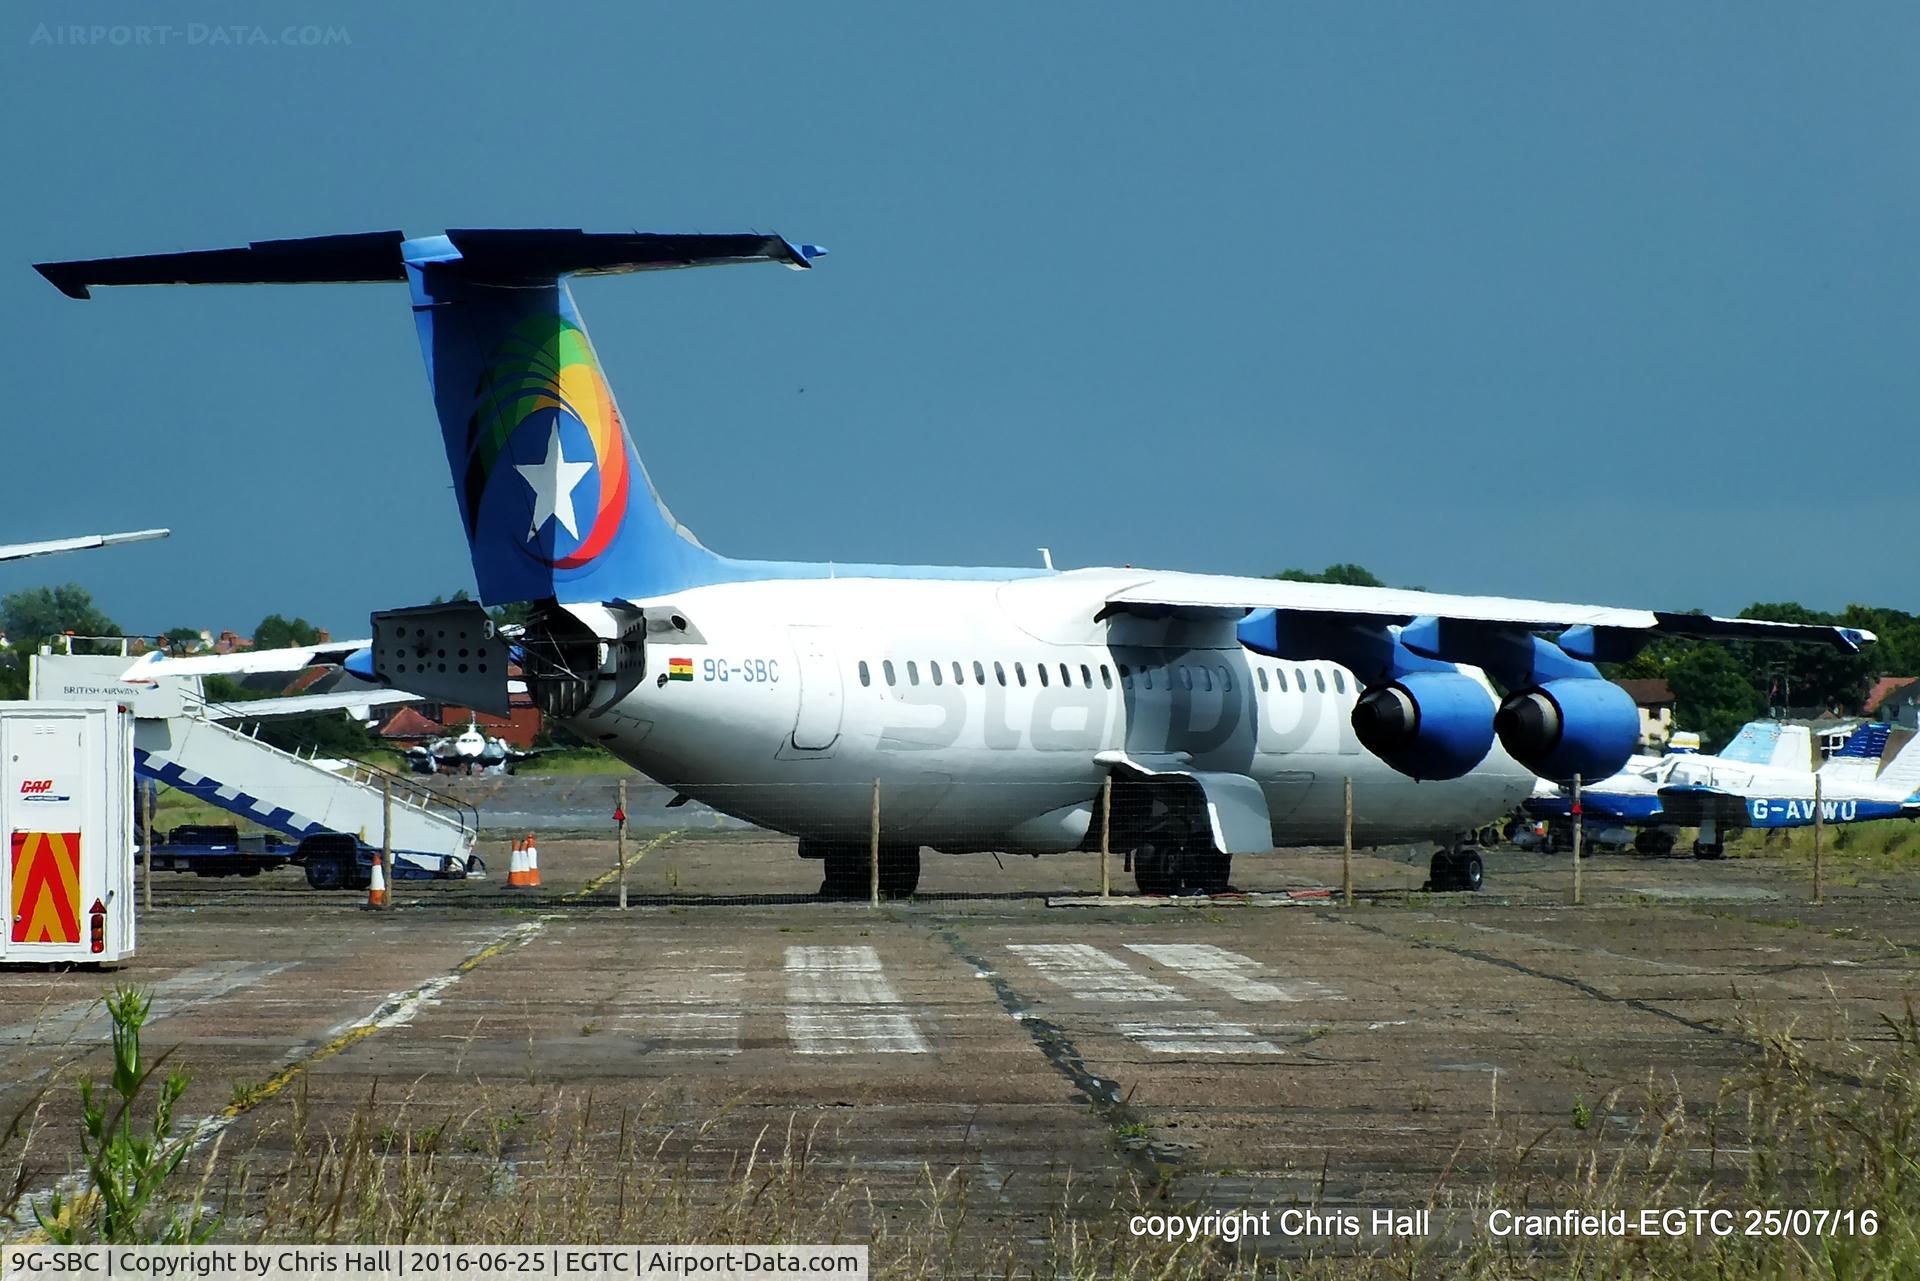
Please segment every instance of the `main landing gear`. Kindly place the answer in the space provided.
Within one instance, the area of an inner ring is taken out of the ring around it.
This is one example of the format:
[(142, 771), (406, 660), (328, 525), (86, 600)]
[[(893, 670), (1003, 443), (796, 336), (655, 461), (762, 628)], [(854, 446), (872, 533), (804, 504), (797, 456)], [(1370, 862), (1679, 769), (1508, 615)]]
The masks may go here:
[(1195, 789), (1163, 784), (1148, 784), (1116, 791), (1115, 808), (1120, 812), (1124, 796), (1131, 814), (1116, 812), (1116, 829), (1127, 824), (1126, 847), (1130, 849), (1138, 892), (1144, 895), (1212, 894), (1230, 892), (1231, 854), (1216, 849), (1202, 800)]
[(1484, 880), (1484, 864), (1478, 851), (1470, 848), (1444, 849), (1435, 852), (1431, 858), (1428, 889), (1441, 892), (1462, 891), (1474, 892), (1481, 888)]
[[(871, 848), (868, 844), (845, 843), (826, 843), (804, 849), (801, 856), (822, 858), (824, 875), (819, 895), (826, 899), (867, 900), (872, 892)], [(921, 864), (921, 849), (918, 845), (882, 844), (879, 850), (879, 889), (882, 899), (901, 899), (911, 897), (917, 887)]]

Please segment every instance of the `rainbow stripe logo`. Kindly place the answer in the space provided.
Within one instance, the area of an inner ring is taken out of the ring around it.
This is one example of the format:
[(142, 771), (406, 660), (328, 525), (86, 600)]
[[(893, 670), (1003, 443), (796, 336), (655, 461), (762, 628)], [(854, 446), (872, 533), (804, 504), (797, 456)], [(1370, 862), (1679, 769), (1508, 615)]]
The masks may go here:
[(475, 405), (468, 424), (468, 454), (463, 495), (471, 539), (480, 528), (514, 530), (523, 553), (547, 568), (569, 570), (588, 565), (611, 545), (624, 519), (632, 471), (626, 435), (610, 391), (583, 329), (559, 315), (539, 314), (522, 318), (492, 350), (476, 386)]

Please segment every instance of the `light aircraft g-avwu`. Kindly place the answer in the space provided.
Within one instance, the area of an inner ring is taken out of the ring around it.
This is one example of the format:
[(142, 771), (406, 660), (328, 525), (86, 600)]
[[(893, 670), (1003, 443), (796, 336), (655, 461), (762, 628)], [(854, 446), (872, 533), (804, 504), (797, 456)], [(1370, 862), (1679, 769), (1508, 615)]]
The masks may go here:
[(1903, 817), (1920, 817), (1920, 736), (1910, 740), (1875, 774), (1891, 728), (1883, 723), (1868, 723), (1857, 728), (1837, 754), (1815, 771), (1736, 765), (1679, 758), (1659, 778), (1658, 797), (1663, 825), (1698, 827), (1695, 853), (1704, 857), (1719, 857), (1727, 829), (1769, 829), (1812, 826), (1817, 811), (1822, 824), (1842, 824)]
[[(798, 836), (800, 855), (824, 860), (823, 894), (864, 896), (876, 780), (885, 894), (913, 892), (923, 849), (1045, 854), (1100, 847), (1129, 852), (1143, 893), (1223, 890), (1233, 855), (1340, 840), (1345, 780), (1354, 781), (1354, 838), (1362, 845), (1450, 838), (1510, 811), (1541, 776), (1605, 778), (1629, 759), (1640, 730), (1635, 704), (1593, 665), (1625, 658), (1657, 635), (1808, 641), (1855, 651), (1871, 633), (1589, 605), (1119, 568), (972, 568), (738, 560), (711, 552), (669, 513), (643, 467), (579, 318), (568, 277), (764, 261), (806, 271), (824, 251), (777, 236), (477, 229), (411, 239), (397, 231), (261, 242), (231, 249), (39, 264), (38, 271), (74, 299), (101, 285), (392, 281), (407, 286), (482, 601), (531, 603), (527, 624), (498, 636), (477, 602), (376, 612), (371, 645), (345, 658), (349, 671), (423, 696), (505, 714), (511, 661), (545, 714), (682, 794), (745, 821)], [(1479, 856), (1446, 848), (1433, 858), (1435, 888), (1476, 888)]]
[[(1679, 751), (1663, 756), (1636, 756), (1618, 773), (1581, 790), (1581, 804), (1588, 838), (1602, 844), (1632, 844), (1643, 854), (1664, 855), (1673, 849), (1679, 827), (1700, 825), (1703, 815), (1700, 803), (1682, 800), (1669, 809), (1668, 789), (1704, 786), (1768, 801), (1756, 814), (1763, 821), (1775, 808), (1781, 821), (1800, 813), (1799, 801), (1807, 802), (1803, 822), (1812, 822), (1813, 779), (1811, 735), (1808, 727), (1772, 721), (1750, 721), (1718, 755)], [(1820, 770), (1826, 822), (1845, 822), (1899, 816), (1884, 805), (1865, 803), (1889, 735), (1889, 725), (1862, 723)], [(1570, 846), (1571, 786), (1555, 783), (1541, 788), (1522, 806), (1527, 815), (1554, 823), (1557, 847)], [(1696, 857), (1719, 858), (1724, 852), (1724, 827), (1798, 825), (1788, 821), (1747, 822), (1737, 818), (1720, 823), (1710, 818), (1693, 845)]]

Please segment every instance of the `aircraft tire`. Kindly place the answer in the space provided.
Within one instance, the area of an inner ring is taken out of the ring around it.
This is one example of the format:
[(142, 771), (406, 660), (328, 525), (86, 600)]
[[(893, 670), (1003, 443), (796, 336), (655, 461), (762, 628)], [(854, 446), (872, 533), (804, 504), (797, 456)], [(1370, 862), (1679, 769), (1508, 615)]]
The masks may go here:
[(1457, 888), (1456, 883), (1458, 878), (1457, 861), (1451, 850), (1441, 849), (1435, 851), (1430, 860), (1427, 890), (1438, 892), (1448, 892)]
[(823, 898), (844, 900), (869, 898), (870, 891), (869, 851), (867, 847), (854, 845), (827, 845), (823, 854), (823, 881), (818, 894)]
[(1231, 877), (1232, 855), (1215, 850), (1210, 843), (1200, 850), (1189, 850), (1183, 860), (1185, 871), (1186, 888), (1198, 890), (1208, 894), (1231, 892)]
[(1656, 828), (1648, 828), (1636, 833), (1634, 843), (1635, 852), (1648, 856), (1664, 856), (1671, 853), (1674, 843), (1672, 834)]
[(1718, 860), (1724, 857), (1724, 845), (1716, 842), (1709, 844), (1696, 841), (1693, 848), (1694, 858), (1702, 860)]
[(1467, 850), (1455, 854), (1456, 873), (1455, 882), (1458, 889), (1469, 892), (1477, 892), (1481, 889), (1484, 879), (1484, 864), (1479, 852), (1472, 850)]
[(883, 899), (903, 899), (912, 897), (916, 889), (921, 870), (921, 849), (917, 846), (882, 846), (880, 853), (880, 894)]
[(1179, 844), (1150, 839), (1133, 849), (1132, 855), (1137, 889), (1142, 895), (1165, 896), (1176, 893), (1181, 886), (1182, 849)]

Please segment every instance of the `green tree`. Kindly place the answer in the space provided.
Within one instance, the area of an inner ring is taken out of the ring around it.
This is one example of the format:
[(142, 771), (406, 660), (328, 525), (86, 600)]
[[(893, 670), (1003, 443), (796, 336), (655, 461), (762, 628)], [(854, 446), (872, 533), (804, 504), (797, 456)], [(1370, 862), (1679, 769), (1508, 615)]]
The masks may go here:
[(1696, 645), (1666, 667), (1663, 673), (1675, 695), (1675, 726), (1700, 733), (1703, 751), (1715, 752), (1745, 723), (1758, 717), (1764, 708), (1763, 695), (1756, 690), (1742, 662), (1722, 645)]
[(59, 586), (27, 589), (12, 593), (0, 600), (0, 625), (14, 645), (30, 652), (47, 638), (69, 631), (82, 636), (118, 636), (120, 627), (95, 605), (89, 593), (78, 584), (68, 583)]
[(291, 648), (316, 645), (320, 640), (319, 629), (303, 618), (288, 619), (277, 613), (264, 617), (254, 630), (253, 645), (254, 649), (272, 649)]
[[(1756, 684), (1772, 707), (1831, 707), (1848, 713), (1857, 710), (1871, 683), (1877, 662), (1870, 650), (1853, 655), (1826, 645), (1793, 645), (1761, 644), (1745, 647)], [(1744, 618), (1801, 624), (1839, 624), (1842, 616), (1813, 610), (1792, 602), (1752, 604), (1740, 614)]]
[(1318, 573), (1298, 568), (1290, 568), (1271, 575), (1275, 580), (1351, 585), (1369, 587), (1385, 587), (1384, 583), (1364, 567), (1353, 563), (1334, 563)]

